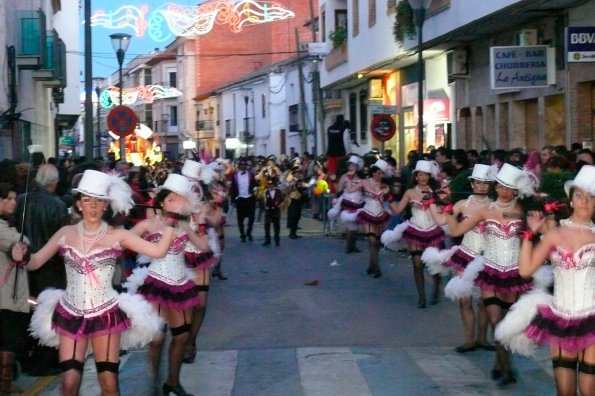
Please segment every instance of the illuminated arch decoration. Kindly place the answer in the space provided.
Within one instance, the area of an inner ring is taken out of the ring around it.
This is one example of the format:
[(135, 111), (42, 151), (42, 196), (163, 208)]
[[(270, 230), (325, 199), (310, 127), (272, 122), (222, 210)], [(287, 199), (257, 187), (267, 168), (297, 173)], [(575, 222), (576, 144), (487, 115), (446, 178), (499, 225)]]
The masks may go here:
[[(148, 85), (131, 88), (124, 88), (122, 95), (122, 99), (123, 105), (132, 105), (139, 101), (143, 101), (146, 103), (151, 103), (155, 100), (162, 99), (173, 98), (181, 96), (182, 92), (175, 88), (171, 87), (167, 88), (160, 85)], [(119, 101), (119, 97), (120, 91), (118, 87), (111, 86), (101, 92), (99, 99), (99, 105), (105, 109), (109, 109), (116, 106)], [(81, 91), (80, 96), (81, 103), (84, 103), (85, 99), (85, 91)], [(95, 92), (92, 92), (92, 102), (97, 103), (98, 99)]]
[(285, 8), (278, 3), (254, 0), (240, 0), (235, 2), (231, 0), (218, 0), (195, 6), (188, 6), (171, 3), (166, 3), (155, 10), (148, 16), (149, 10), (148, 6), (139, 6), (125, 5), (112, 12), (108, 12), (101, 10), (96, 11), (91, 18), (91, 26), (122, 30), (127, 28), (134, 31), (135, 36), (142, 37), (147, 31), (152, 40), (159, 42), (169, 40), (176, 36), (190, 37), (209, 33), (215, 24), (222, 25), (228, 25), (233, 32), (240, 33), (245, 26), (274, 22), (295, 17), (295, 13)]

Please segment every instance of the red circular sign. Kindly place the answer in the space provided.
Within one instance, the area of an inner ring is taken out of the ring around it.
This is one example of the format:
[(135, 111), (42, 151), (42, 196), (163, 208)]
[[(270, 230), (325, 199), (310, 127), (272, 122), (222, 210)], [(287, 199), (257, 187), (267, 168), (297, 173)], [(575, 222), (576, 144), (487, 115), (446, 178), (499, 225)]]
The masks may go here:
[(371, 132), (374, 138), (380, 141), (384, 142), (389, 140), (395, 135), (396, 131), (396, 125), (394, 119), (389, 115), (377, 115), (372, 118), (371, 124)]
[(113, 108), (109, 113), (107, 117), (107, 124), (110, 131), (121, 137), (125, 137), (133, 133), (138, 125), (139, 119), (133, 110), (126, 106), (121, 105)]

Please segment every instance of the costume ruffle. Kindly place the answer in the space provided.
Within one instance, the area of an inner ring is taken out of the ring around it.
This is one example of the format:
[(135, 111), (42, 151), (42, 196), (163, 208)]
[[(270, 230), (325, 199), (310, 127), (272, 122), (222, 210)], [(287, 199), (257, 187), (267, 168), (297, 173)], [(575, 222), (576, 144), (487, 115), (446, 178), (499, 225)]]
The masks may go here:
[(451, 278), (451, 279), (447, 284), (444, 290), (445, 296), (453, 301), (457, 301), (463, 298), (472, 297), (475, 291), (475, 281), (478, 275), (485, 265), (485, 258), (479, 254), (470, 262), (468, 264), (462, 273)]
[(551, 267), (547, 266), (542, 266), (537, 270), (533, 276), (533, 282), (534, 286), (532, 290), (522, 295), (518, 301), (512, 306), (506, 315), (496, 327), (494, 335), (497, 340), (514, 352), (528, 356), (533, 355), (537, 347), (537, 343), (526, 336), (525, 331), (537, 313), (538, 306), (552, 304), (553, 298), (547, 290), (553, 281), (553, 276)]
[(460, 248), (451, 255), (444, 265), (447, 267), (452, 268), (455, 272), (460, 273), (464, 271), (467, 266), (474, 258), (474, 256), (470, 254), (464, 249)]
[(537, 314), (526, 329), (526, 335), (531, 339), (539, 343), (548, 343), (554, 346), (559, 347), (570, 352), (577, 352), (595, 344), (595, 313), (585, 317), (579, 318), (567, 318), (562, 316), (553, 310), (551, 306), (543, 305), (537, 306)]
[(354, 211), (363, 207), (364, 205), (364, 201), (356, 202), (346, 199), (341, 199), (340, 205), (340, 209), (343, 210)]
[(453, 254), (457, 254), (455, 252), (459, 250), (459, 246), (456, 245), (448, 249), (439, 249), (435, 247), (429, 247), (424, 250), (421, 257), (422, 262), (424, 262), (428, 270), (431, 275), (440, 274), (444, 276), (448, 275), (451, 271), (450, 268), (446, 267), (445, 264)]
[(171, 285), (153, 277), (149, 274), (145, 279), (143, 284), (138, 288), (137, 292), (150, 302), (156, 303), (172, 309), (181, 310), (193, 307), (199, 304), (198, 293), (198, 289), (193, 281), (189, 280), (180, 285)]
[(421, 230), (417, 228), (412, 224), (404, 230), (402, 237), (408, 244), (418, 246), (422, 249), (442, 243), (445, 239), (445, 235), (444, 231), (441, 227), (437, 226), (428, 230)]
[(397, 251), (399, 248), (398, 243), (402, 238), (403, 233), (405, 229), (409, 227), (410, 224), (408, 220), (404, 222), (399, 224), (394, 227), (394, 229), (384, 231), (381, 235), (381, 243), (386, 247), (391, 250)]
[(149, 303), (140, 296), (136, 296), (125, 293), (118, 295), (117, 304), (102, 314), (87, 318), (70, 313), (59, 303), (65, 291), (56, 289), (47, 289), (38, 296), (38, 303), (33, 314), (30, 325), (31, 334), (39, 340), (40, 344), (57, 348), (59, 344), (59, 336), (63, 335), (77, 340), (122, 332), (121, 343), (122, 349), (138, 348), (148, 344), (160, 330), (160, 319)]
[(185, 252), (185, 263), (188, 268), (192, 268), (205, 269), (210, 268), (216, 264), (217, 260), (214, 256), (212, 252), (201, 252), (199, 253)]
[(518, 267), (509, 271), (500, 271), (487, 265), (486, 265), (479, 274), (475, 283), (478, 286), (483, 290), (489, 290), (501, 293), (522, 293), (532, 288), (532, 281), (522, 278), (519, 274)]

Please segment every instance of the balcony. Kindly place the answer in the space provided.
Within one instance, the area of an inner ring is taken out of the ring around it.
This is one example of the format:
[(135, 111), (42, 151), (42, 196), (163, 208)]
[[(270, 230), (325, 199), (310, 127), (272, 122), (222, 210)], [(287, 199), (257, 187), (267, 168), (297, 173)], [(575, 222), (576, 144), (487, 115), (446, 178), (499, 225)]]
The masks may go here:
[(196, 121), (195, 128), (196, 131), (214, 131), (215, 121), (213, 120), (198, 120), (200, 121)]
[(324, 59), (325, 63), (325, 67), (327, 71), (330, 71), (344, 63), (348, 61), (348, 48), (347, 41), (344, 41), (343, 43), (333, 49)]
[(36, 81), (41, 81), (48, 88), (66, 87), (66, 49), (64, 43), (59, 37), (58, 33), (55, 30), (47, 32), (46, 36), (45, 55), (44, 60), (39, 69), (33, 71), (32, 78)]

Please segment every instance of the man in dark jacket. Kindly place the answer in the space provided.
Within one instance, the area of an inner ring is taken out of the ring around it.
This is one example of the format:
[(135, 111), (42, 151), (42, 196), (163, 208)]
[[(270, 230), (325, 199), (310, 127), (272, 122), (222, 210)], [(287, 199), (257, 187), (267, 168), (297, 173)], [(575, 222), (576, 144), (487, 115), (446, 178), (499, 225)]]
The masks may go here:
[[(257, 186), (254, 175), (251, 171), (247, 169), (247, 160), (242, 158), (238, 163), (238, 170), (233, 174), (231, 185), (231, 197), (236, 207), (237, 219), (240, 236), (242, 242), (253, 240), (252, 235), (252, 231), (255, 215), (255, 189)], [(244, 222), (247, 217), (248, 223), (246, 229)]]
[(270, 229), (273, 224), (275, 246), (279, 246), (280, 242), (280, 227), (281, 209), (284, 199), (283, 194), (278, 185), (279, 181), (278, 177), (274, 176), (269, 176), (267, 182), (267, 187), (264, 193), (264, 199), (265, 221), (264, 227), (265, 233), (265, 241), (262, 246), (267, 246), (271, 244), (271, 234)]
[[(29, 250), (31, 254), (35, 253), (40, 250), (57, 230), (68, 223), (68, 214), (66, 206), (55, 194), (59, 179), (59, 173), (56, 167), (50, 164), (42, 164), (37, 170), (35, 178), (35, 186), (28, 192), (20, 195), (17, 200), (16, 218), (17, 222), (17, 229), (29, 238), (30, 242)], [(60, 256), (56, 254), (39, 269), (29, 273), (30, 294), (35, 298), (46, 288), (66, 289), (66, 277), (64, 263)], [(45, 375), (54, 374), (57, 367), (57, 350), (52, 348), (38, 346), (33, 349), (31, 375)]]

